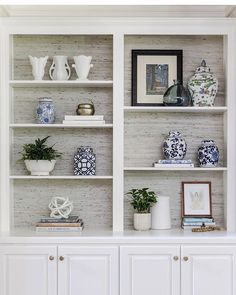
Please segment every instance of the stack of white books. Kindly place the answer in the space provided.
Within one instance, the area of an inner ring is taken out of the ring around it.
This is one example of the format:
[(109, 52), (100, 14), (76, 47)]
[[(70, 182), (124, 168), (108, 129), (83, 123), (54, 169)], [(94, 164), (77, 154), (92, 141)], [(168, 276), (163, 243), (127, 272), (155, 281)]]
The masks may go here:
[(153, 163), (153, 166), (156, 168), (193, 168), (194, 166), (194, 165), (191, 160), (176, 160), (172, 159), (174, 160), (160, 160), (157, 162)]
[(63, 120), (63, 124), (68, 125), (80, 125), (84, 126), (89, 125), (101, 125), (105, 124), (104, 116), (102, 115), (93, 115), (89, 116), (77, 115), (65, 115), (65, 119)]

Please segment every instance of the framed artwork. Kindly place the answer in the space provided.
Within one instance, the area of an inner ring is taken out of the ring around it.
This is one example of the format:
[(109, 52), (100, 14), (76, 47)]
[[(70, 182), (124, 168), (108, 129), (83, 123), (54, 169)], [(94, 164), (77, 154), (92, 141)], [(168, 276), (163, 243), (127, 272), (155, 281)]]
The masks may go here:
[(173, 80), (178, 80), (182, 85), (182, 60), (183, 50), (132, 50), (132, 106), (156, 106), (163, 105), (163, 95), (170, 86), (174, 84)]
[(182, 217), (211, 217), (212, 215), (211, 189), (211, 182), (182, 182)]

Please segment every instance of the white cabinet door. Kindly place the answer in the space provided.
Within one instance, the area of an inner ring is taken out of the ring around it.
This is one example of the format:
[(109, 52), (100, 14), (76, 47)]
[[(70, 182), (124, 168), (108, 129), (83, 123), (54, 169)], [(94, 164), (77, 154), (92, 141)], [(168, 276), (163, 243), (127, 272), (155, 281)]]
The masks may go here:
[(211, 295), (236, 295), (236, 291), (235, 287), (236, 281), (236, 267), (235, 263), (236, 255), (236, 246), (225, 246), (182, 246), (182, 271), (181, 273), (182, 295), (204, 295), (202, 294)]
[(59, 246), (58, 251), (59, 255), (58, 270), (58, 295), (119, 295), (119, 278), (118, 247), (108, 246)]
[(121, 295), (161, 295), (180, 295), (180, 246), (121, 246), (120, 276), (121, 278)]
[(0, 246), (0, 295), (57, 295), (57, 247), (51, 246)]

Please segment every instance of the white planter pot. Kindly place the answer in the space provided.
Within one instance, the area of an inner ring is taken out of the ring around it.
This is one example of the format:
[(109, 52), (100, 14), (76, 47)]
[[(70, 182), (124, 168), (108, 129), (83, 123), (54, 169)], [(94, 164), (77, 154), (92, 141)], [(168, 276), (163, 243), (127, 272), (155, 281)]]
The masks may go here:
[(170, 207), (170, 198), (167, 196), (158, 196), (158, 201), (155, 205), (151, 207), (152, 225), (152, 229), (170, 229), (171, 227)]
[(51, 171), (53, 170), (56, 163), (56, 160), (50, 160), (52, 161), (44, 160), (26, 160), (24, 161), (27, 169), (31, 174), (31, 175), (38, 176), (48, 176)]
[(134, 216), (134, 229), (137, 230), (142, 231), (149, 230), (151, 227), (151, 214), (149, 213), (135, 213)]

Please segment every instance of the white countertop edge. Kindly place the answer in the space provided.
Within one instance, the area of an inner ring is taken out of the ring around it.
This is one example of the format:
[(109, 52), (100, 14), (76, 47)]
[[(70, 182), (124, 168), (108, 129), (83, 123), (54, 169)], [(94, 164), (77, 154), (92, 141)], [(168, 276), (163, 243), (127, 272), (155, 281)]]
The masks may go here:
[(180, 229), (164, 230), (153, 230), (144, 232), (140, 232), (132, 230), (121, 232), (113, 232), (110, 230), (85, 230), (81, 233), (36, 233), (34, 228), (28, 229), (18, 229), (11, 232), (0, 232), (0, 244), (22, 244), (26, 243), (35, 244), (33, 243), (42, 244), (115, 244), (183, 244), (202, 244), (200, 243), (209, 244), (215, 243), (224, 244), (236, 244), (236, 233), (232, 233), (224, 231), (220, 231), (200, 233), (193, 233), (190, 231), (184, 231)]

